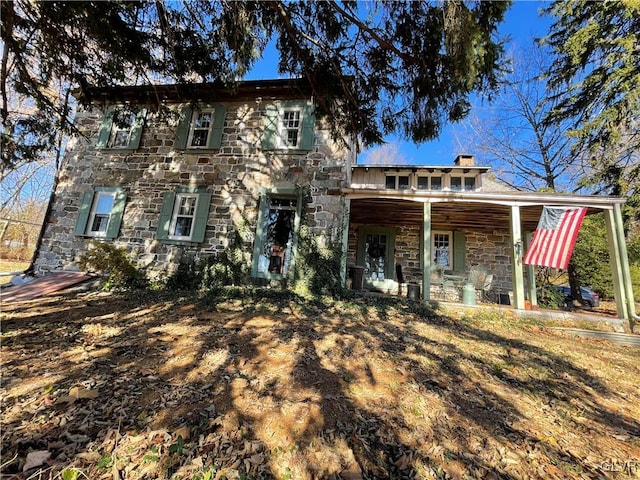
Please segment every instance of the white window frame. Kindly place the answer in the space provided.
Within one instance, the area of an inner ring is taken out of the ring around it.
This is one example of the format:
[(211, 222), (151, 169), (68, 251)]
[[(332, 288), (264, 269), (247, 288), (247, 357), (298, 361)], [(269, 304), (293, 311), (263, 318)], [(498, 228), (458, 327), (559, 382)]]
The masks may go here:
[[(187, 149), (207, 149), (210, 141), (215, 120), (215, 108), (205, 108), (207, 109), (195, 110), (193, 112), (189, 127), (189, 132), (187, 140)], [(196, 131), (206, 131), (207, 133), (204, 145), (192, 145), (194, 135)], [(196, 127), (196, 121), (203, 114), (210, 114), (210, 120), (208, 128)]]
[[(114, 118), (112, 122), (111, 130), (108, 145), (110, 149), (129, 149), (131, 142), (131, 135), (136, 122), (136, 114), (132, 112), (128, 112), (128, 116), (130, 121), (128, 128), (123, 128), (119, 127), (118, 122), (117, 116), (125, 113), (125, 110), (116, 110), (114, 113)], [(125, 132), (126, 136), (126, 141), (124, 145), (116, 145), (115, 142), (120, 132)]]
[[(302, 130), (304, 118), (304, 112), (302, 107), (283, 107), (278, 108), (278, 134), (277, 136), (278, 148), (283, 149), (290, 149), (292, 150), (299, 149), (302, 139)], [(288, 127), (284, 125), (285, 115), (287, 113), (299, 113), (297, 128)], [(295, 145), (289, 145), (287, 141), (289, 132), (294, 130), (297, 131), (297, 140)]]
[(432, 263), (436, 264), (435, 262), (436, 244), (435, 239), (436, 235), (446, 235), (448, 239), (447, 253), (448, 263), (446, 264), (437, 263), (437, 265), (442, 265), (443, 269), (447, 270), (451, 270), (453, 266), (453, 231), (441, 231), (435, 230), (431, 232), (431, 255)]
[[(176, 193), (171, 220), (168, 233), (168, 239), (175, 240), (190, 241), (193, 235), (199, 199), (199, 195), (191, 193)], [(177, 235), (174, 233), (177, 225), (178, 217), (192, 218), (191, 228), (188, 236), (182, 235)], [(189, 215), (179, 214), (180, 212), (181, 201), (186, 198), (194, 198), (195, 202), (193, 205), (193, 214)]]
[[(112, 217), (113, 210), (115, 203), (116, 192), (95, 192), (89, 217), (86, 226), (85, 235), (93, 237), (106, 237)], [(98, 214), (107, 216), (106, 226), (104, 231), (94, 231), (92, 228), (97, 213), (96, 211), (101, 197), (107, 197), (107, 196), (112, 198), (111, 208), (107, 214), (103, 212)]]

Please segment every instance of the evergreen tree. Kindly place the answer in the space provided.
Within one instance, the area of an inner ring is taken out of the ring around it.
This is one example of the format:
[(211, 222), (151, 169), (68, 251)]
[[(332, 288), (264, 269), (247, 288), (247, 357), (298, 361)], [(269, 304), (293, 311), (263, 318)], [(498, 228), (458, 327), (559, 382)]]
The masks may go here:
[[(336, 139), (340, 133), (356, 134), (364, 145), (379, 143), (385, 133), (397, 132), (417, 142), (437, 137), (443, 123), (463, 119), (469, 108), (469, 95), (476, 91), (489, 91), (496, 84), (503, 47), (494, 36), (509, 2), (435, 1), (393, 2), (320, 1), (251, 1), (239, 2), (186, 0), (182, 2), (59, 2), (15, 0), (0, 2), (3, 51), (0, 69), (3, 167), (12, 167), (45, 154), (59, 131), (72, 131), (69, 105), (59, 93), (58, 85), (79, 88), (87, 101), (92, 98), (92, 88), (124, 84), (214, 82), (228, 87), (244, 75), (261, 56), (268, 42), (274, 37), (279, 51), (279, 72), (308, 79), (319, 106), (318, 114), (330, 117)], [(17, 100), (30, 104), (28, 111), (15, 111), (10, 106)], [(323, 100), (335, 93), (343, 99), (338, 108)]]
[(587, 0), (556, 0), (546, 11), (556, 18), (548, 36), (542, 40), (554, 50), (554, 60), (548, 76), (552, 87), (564, 87), (557, 95), (557, 104), (546, 120), (553, 123), (570, 120), (574, 123), (570, 134), (574, 141), (574, 154), (582, 156), (592, 167), (593, 173), (589, 180), (594, 186), (600, 186), (603, 193), (629, 196), (627, 213), (640, 220), (640, 82), (640, 3), (632, 0), (594, 2)]

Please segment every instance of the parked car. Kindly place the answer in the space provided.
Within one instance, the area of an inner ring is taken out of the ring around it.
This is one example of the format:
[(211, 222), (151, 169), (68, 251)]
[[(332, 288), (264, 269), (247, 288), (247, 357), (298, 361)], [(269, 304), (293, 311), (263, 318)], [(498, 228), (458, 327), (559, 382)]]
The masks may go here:
[[(599, 306), (599, 295), (590, 289), (586, 287), (580, 287), (582, 298), (585, 303), (589, 306), (593, 308)], [(558, 286), (554, 286), (564, 297), (565, 302), (567, 306), (571, 306), (574, 299), (572, 298), (571, 293), (571, 288), (568, 286)]]

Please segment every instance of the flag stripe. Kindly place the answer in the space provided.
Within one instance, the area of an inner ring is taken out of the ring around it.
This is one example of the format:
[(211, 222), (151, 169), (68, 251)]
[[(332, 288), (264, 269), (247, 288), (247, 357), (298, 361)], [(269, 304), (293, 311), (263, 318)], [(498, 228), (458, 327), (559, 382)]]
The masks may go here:
[[(586, 208), (559, 207), (561, 208), (544, 207), (538, 227), (534, 233), (532, 242), (524, 258), (522, 263), (565, 269), (567, 268), (579, 230), (581, 224), (586, 212)], [(550, 220), (559, 216), (561, 220), (557, 224)]]

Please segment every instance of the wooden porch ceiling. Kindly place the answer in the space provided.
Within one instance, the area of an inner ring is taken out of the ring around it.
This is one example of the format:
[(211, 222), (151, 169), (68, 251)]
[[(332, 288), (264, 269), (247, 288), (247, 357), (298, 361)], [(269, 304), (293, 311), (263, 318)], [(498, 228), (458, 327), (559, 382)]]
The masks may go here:
[[(510, 207), (505, 205), (483, 203), (461, 202), (443, 202), (441, 203), (432, 203), (432, 228), (440, 228), (449, 230), (460, 229), (468, 229), (484, 231), (510, 231)], [(415, 225), (422, 225), (423, 215), (423, 203), (402, 200), (382, 199), (351, 199), (351, 223), (386, 226)], [(538, 223), (542, 210), (542, 206), (520, 206), (521, 222), (523, 231), (534, 231)], [(594, 209), (591, 213), (598, 211)]]

